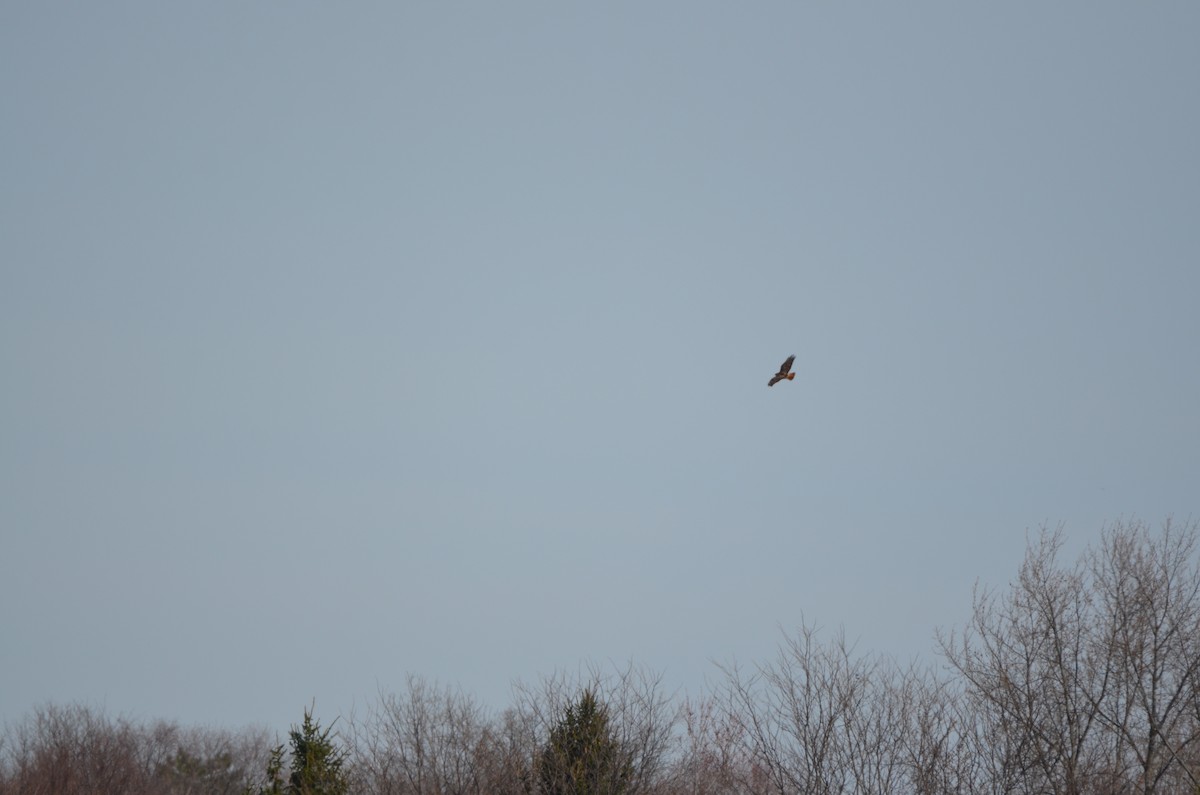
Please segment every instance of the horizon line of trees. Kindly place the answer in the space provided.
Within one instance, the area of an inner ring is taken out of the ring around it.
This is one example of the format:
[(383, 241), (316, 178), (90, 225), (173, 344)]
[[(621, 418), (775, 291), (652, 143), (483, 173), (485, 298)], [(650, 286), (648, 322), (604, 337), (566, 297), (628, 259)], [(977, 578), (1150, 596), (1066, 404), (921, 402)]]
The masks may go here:
[(941, 664), (901, 664), (887, 655), (858, 651), (841, 631), (827, 638), (808, 622), (783, 638), (775, 658), (749, 666), (718, 666), (719, 680), (706, 694), (681, 699), (665, 692), (661, 675), (633, 666), (573, 675), (559, 673), (514, 686), (512, 704), (496, 712), (458, 689), (409, 675), (401, 692), (382, 691), (365, 714), (339, 717), (323, 728), (307, 708), (285, 747), (263, 730), (188, 729), (169, 722), (136, 722), (81, 705), (43, 706), (0, 733), (0, 795), (148, 794), (165, 795), (345, 795), (774, 795), (851, 793), (1200, 794), (1200, 567), (1196, 521), (1178, 526), (1168, 518), (1156, 532), (1140, 521), (1117, 521), (1074, 561), (1062, 561), (1063, 529), (1044, 529), (1030, 541), (1016, 578), (1004, 588), (975, 588), (966, 625), (934, 635)]

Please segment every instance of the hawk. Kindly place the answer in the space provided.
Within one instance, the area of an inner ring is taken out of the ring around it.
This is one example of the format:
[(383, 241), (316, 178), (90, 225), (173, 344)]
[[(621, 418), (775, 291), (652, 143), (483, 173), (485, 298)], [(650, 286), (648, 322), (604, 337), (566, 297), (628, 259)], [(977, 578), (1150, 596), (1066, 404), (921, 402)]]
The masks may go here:
[(773, 386), (778, 382), (784, 380), (794, 380), (796, 374), (790, 371), (796, 355), (790, 355), (783, 363), (780, 367), (779, 372), (772, 377), (768, 383), (769, 387)]

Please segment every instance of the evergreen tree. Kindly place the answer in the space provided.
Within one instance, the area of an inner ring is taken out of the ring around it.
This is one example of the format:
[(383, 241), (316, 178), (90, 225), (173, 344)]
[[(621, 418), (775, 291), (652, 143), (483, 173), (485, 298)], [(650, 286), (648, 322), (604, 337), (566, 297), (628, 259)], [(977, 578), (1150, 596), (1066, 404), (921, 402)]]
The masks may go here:
[(266, 784), (257, 790), (257, 795), (346, 795), (349, 788), (349, 781), (343, 769), (348, 752), (338, 746), (332, 734), (332, 727), (322, 730), (318, 722), (313, 719), (311, 710), (305, 709), (303, 725), (298, 729), (294, 727), (289, 734), (291, 759), (290, 774), (285, 782), (283, 775), (284, 746), (280, 745), (273, 750), (267, 768)]
[(576, 703), (568, 705), (562, 717), (552, 730), (548, 741), (542, 752), (537, 771), (539, 790), (542, 795), (620, 795), (626, 790), (631, 772), (630, 764), (612, 730), (607, 709), (590, 688), (584, 690)]

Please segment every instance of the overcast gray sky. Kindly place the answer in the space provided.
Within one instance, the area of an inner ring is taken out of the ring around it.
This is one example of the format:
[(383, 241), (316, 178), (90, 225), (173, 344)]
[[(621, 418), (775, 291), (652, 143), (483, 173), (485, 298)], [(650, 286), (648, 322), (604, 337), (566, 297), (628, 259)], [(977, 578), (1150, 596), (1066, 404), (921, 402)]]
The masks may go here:
[[(401, 686), (408, 671), (462, 686), (496, 708), (507, 704), (511, 680), (615, 660), (662, 670), (669, 686), (697, 690), (718, 660), (761, 661), (803, 616), (899, 657), (931, 653), (933, 629), (964, 621), (975, 581), (1003, 585), (1015, 574), (1029, 529), (1064, 522), (1075, 549), (1095, 540), (1106, 521), (1200, 514), (1200, 5), (1193, 3), (689, 3), (3, 2), (0, 21), (0, 720), (17, 720), (37, 703), (83, 700), (117, 712), (221, 725), (294, 723), (313, 699), (324, 718)], [(797, 379), (768, 389), (767, 378), (795, 352)]]

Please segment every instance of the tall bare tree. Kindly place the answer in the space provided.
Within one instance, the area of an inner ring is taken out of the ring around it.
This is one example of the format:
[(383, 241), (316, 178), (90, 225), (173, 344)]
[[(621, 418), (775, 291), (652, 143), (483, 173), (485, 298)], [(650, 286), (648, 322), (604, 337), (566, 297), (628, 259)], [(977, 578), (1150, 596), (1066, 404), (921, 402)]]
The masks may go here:
[(915, 671), (902, 672), (887, 658), (857, 653), (841, 632), (828, 643), (819, 641), (817, 628), (803, 624), (794, 635), (786, 637), (774, 661), (759, 665), (749, 676), (733, 666), (724, 669), (726, 676), (722, 700), (729, 716), (738, 724), (750, 765), (742, 772), (742, 786), (752, 792), (795, 793), (892, 792), (903, 790), (912, 775), (914, 763), (924, 752), (911, 746), (909, 730), (921, 691), (915, 687)]
[(977, 725), (975, 736), (990, 746), (990, 776), (1004, 788), (1069, 795), (1089, 792), (1090, 777), (1100, 764), (1093, 704), (1103, 698), (1109, 683), (1089, 641), (1093, 611), (1082, 565), (1061, 566), (1057, 559), (1064, 540), (1061, 527), (1053, 531), (1043, 530), (1028, 550), (1017, 579), (1006, 594), (976, 590), (969, 626), (959, 635), (942, 636), (939, 640), (943, 654), (964, 681)]
[(1114, 777), (1137, 791), (1149, 794), (1165, 786), (1169, 792), (1188, 785), (1200, 791), (1200, 697), (1200, 570), (1196, 557), (1196, 525), (1176, 527), (1169, 519), (1157, 535), (1141, 522), (1117, 522), (1104, 533), (1102, 545), (1087, 556), (1096, 596), (1095, 647), (1105, 661), (1104, 673), (1110, 685), (1095, 702), (1096, 711), (1106, 730), (1113, 734)]
[(483, 709), (474, 699), (455, 689), (428, 682), (420, 677), (409, 675), (404, 692), (397, 694), (381, 692), (378, 705), (364, 721), (350, 721), (355, 775), (363, 791), (380, 795), (465, 795), (484, 791), (480, 758), (487, 728), (487, 719)]
[(1032, 793), (1157, 792), (1195, 792), (1200, 751), (1200, 576), (1196, 560), (1196, 524), (1178, 528), (1168, 521), (1158, 535), (1139, 522), (1117, 523), (1104, 532), (1101, 547), (1088, 549), (1076, 564), (1061, 564), (1062, 530), (1043, 530), (1030, 546), (1017, 579), (1005, 593), (976, 590), (971, 621), (961, 633), (939, 634), (940, 650), (962, 681), (964, 741), (970, 743), (984, 775), (976, 778), (996, 791)]

